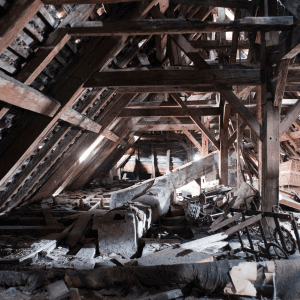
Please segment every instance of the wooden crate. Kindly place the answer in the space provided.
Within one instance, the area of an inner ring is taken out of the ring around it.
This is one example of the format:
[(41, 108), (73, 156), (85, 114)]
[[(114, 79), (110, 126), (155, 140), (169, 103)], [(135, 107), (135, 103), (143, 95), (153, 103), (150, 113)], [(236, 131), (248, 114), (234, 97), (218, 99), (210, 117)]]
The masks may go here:
[(280, 186), (289, 186), (287, 185), (294, 186), (300, 186), (300, 161), (290, 160), (292, 161), (285, 162), (280, 164), (280, 171), (279, 182)]

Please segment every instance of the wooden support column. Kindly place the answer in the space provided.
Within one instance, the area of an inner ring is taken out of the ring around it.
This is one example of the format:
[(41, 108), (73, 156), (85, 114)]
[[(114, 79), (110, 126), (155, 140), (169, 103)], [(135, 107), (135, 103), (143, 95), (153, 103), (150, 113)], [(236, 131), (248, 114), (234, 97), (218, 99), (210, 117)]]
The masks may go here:
[(273, 101), (267, 100), (263, 106), (263, 128), (265, 128), (265, 135), (264, 139), (262, 143), (262, 161), (260, 162), (262, 166), (261, 174), (262, 176), (261, 184), (262, 204), (262, 210), (268, 211), (272, 211), (273, 205), (278, 205), (279, 201), (279, 175), (280, 153), (280, 146), (279, 129), (280, 119), (279, 108), (273, 105)]
[(222, 115), (220, 117), (220, 153), (219, 160), (220, 158), (219, 166), (219, 170), (220, 184), (222, 184), (226, 186), (228, 185), (228, 118), (224, 118), (226, 109), (225, 106), (227, 105), (224, 105), (224, 111)]
[[(204, 156), (208, 155), (208, 145), (209, 141), (208, 137), (204, 134), (202, 132), (202, 156)], [(204, 123), (204, 121), (205, 117), (202, 117), (202, 122), (207, 129), (209, 129), (209, 122)]]
[[(220, 7), (219, 6), (217, 10), (218, 14), (218, 22), (224, 22), (226, 18), (225, 13), (225, 8)], [(224, 64), (225, 62), (225, 51), (221, 48), (220, 50), (219, 48), (218, 56), (219, 64)], [(226, 32), (220, 32), (220, 38), (219, 36), (220, 45), (224, 45), (226, 42)]]
[[(259, 155), (259, 174), (261, 177), (261, 189), (262, 203), (261, 208), (265, 211), (272, 211), (273, 206), (279, 204), (279, 175), (280, 153), (280, 139), (279, 132), (280, 118), (279, 107), (274, 105), (274, 98), (270, 98), (271, 93), (267, 93), (271, 88), (267, 85), (268, 71), (267, 57), (262, 57), (262, 68), (266, 73), (262, 75), (266, 77), (262, 86), (261, 95), (262, 119), (262, 127), (264, 130), (263, 140), (261, 144), (261, 155)], [(265, 35), (262, 31), (261, 36), (262, 53), (266, 54), (265, 48), (266, 44)]]
[(152, 143), (151, 145), (151, 157), (152, 173), (152, 178), (155, 178), (156, 177), (155, 172), (155, 160), (154, 147)]
[(238, 114), (236, 115), (237, 131), (237, 144), (236, 148), (237, 164), (237, 187), (241, 187), (240, 186), (244, 181), (244, 177), (242, 173), (241, 166), (241, 150), (242, 136), (242, 132), (240, 126), (240, 122)]
[(135, 151), (135, 160), (136, 164), (135, 168), (136, 176), (136, 180), (140, 180), (140, 168), (139, 153), (139, 149), (138, 147)]
[[(182, 63), (181, 50), (171, 38), (168, 34), (167, 41), (167, 53), (170, 61), (170, 65), (175, 66), (182, 65)], [(175, 19), (174, 6), (172, 3), (167, 10), (166, 13), (167, 18), (168, 18)]]
[(169, 174), (170, 172), (171, 160), (170, 147), (169, 143), (167, 143), (166, 160), (166, 174)]

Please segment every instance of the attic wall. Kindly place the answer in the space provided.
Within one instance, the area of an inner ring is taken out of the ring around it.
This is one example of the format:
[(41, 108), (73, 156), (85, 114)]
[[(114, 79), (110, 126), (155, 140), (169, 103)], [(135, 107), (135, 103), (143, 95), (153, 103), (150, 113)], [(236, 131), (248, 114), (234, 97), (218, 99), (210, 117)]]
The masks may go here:
[[(127, 178), (135, 179), (139, 174), (139, 179), (150, 179), (152, 176), (152, 165), (151, 146), (151, 142), (147, 143), (146, 141), (139, 145), (134, 156), (133, 154), (130, 159), (124, 167), (121, 174), (127, 173)], [(155, 164), (155, 172), (156, 176), (161, 176), (166, 174), (167, 157), (166, 156), (167, 148), (166, 144), (161, 144), (152, 143), (154, 152)], [(173, 144), (171, 141), (169, 146), (171, 153), (171, 158), (170, 169), (172, 170), (184, 165), (187, 159), (186, 150), (175, 142)]]

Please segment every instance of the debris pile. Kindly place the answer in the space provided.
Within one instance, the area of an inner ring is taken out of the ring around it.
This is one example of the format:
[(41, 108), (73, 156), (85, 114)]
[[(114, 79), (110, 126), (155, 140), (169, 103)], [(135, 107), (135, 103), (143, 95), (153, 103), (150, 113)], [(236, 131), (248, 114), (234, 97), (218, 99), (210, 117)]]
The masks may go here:
[[(14, 288), (14, 290), (0, 289), (0, 294), (9, 292), (13, 295), (31, 295), (32, 299), (134, 299), (202, 299), (220, 299), (220, 297), (255, 297), (255, 299), (272, 299), (280, 294), (282, 299), (299, 299), (297, 291), (288, 298), (284, 297), (283, 288), (285, 278), (282, 274), (289, 271), (284, 265), (287, 261), (297, 270), (300, 242), (298, 230), (297, 215), (275, 207), (273, 212), (260, 211), (260, 194), (251, 184), (244, 183), (237, 189), (216, 185), (193, 197), (184, 192), (176, 195), (176, 185), (169, 175), (140, 183), (121, 189), (117, 182), (108, 189), (100, 188), (73, 193), (65, 193), (29, 207), (21, 207), (1, 217), (0, 260), (0, 286), (4, 288)], [(295, 271), (295, 276), (300, 275)]]

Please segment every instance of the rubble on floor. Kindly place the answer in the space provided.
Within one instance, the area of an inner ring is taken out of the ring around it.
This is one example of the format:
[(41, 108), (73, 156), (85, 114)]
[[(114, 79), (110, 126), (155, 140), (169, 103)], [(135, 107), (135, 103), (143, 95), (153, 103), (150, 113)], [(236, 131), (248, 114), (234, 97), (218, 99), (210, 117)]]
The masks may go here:
[[(276, 296), (280, 299), (299, 299), (297, 279), (298, 273), (300, 240), (298, 230), (298, 214), (274, 206), (274, 212), (260, 212), (260, 195), (254, 187), (244, 182), (238, 190), (218, 185), (203, 190), (197, 197), (183, 191), (176, 193), (164, 193), (163, 184), (172, 191), (168, 182), (162, 179), (157, 184), (152, 183), (135, 197), (120, 206), (110, 205), (110, 199), (114, 198), (114, 193), (127, 185), (116, 182), (109, 190), (102, 188), (87, 190), (74, 193), (70, 192), (45, 200), (40, 204), (14, 210), (0, 218), (0, 299), (185, 299), (272, 299)], [(168, 209), (155, 207), (149, 200), (153, 195), (160, 201), (168, 205)], [(283, 293), (285, 283), (290, 285), (293, 292), (289, 292), (289, 298)], [(293, 275), (288, 283), (284, 274), (288, 272), (287, 262)], [(287, 197), (293, 195), (280, 191)], [(160, 198), (163, 191), (165, 199)], [(293, 201), (298, 202), (294, 195)], [(135, 190), (134, 185), (130, 191)]]

